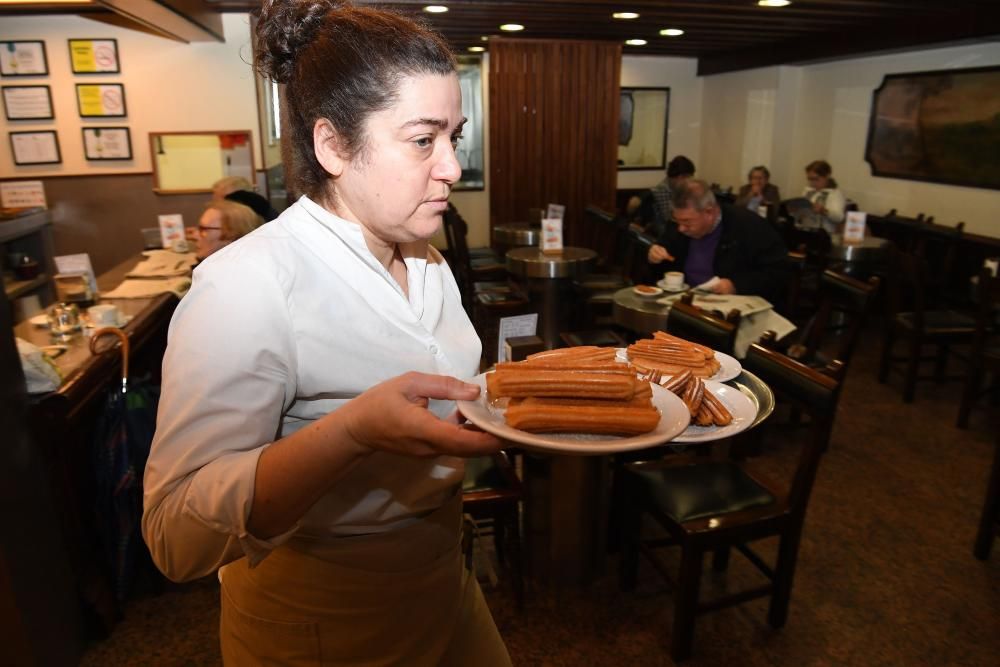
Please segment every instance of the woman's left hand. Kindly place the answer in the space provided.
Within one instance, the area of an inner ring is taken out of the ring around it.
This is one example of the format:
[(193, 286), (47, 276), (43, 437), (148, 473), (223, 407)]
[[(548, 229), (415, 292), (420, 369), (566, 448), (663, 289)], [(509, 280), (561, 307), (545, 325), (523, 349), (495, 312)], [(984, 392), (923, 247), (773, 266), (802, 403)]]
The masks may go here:
[(480, 394), (480, 387), (447, 376), (410, 372), (386, 381), (364, 392), (339, 410), (348, 419), (345, 426), (352, 439), (359, 445), (370, 450), (381, 450), (410, 456), (427, 457), (442, 455), (452, 455), (466, 457), (485, 455), (499, 450), (504, 443), (493, 435), (460, 425), (456, 414), (450, 419), (440, 419), (427, 409), (430, 400), (473, 400)]

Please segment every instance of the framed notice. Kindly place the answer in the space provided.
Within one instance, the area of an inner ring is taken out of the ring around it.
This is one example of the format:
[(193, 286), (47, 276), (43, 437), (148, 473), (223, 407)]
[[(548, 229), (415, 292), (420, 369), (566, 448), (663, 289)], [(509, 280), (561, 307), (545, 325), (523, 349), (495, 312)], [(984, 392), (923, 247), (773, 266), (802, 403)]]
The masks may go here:
[(7, 120), (50, 120), (54, 118), (53, 108), (50, 89), (48, 85), (34, 85), (30, 86), (3, 86), (2, 90), (5, 116)]
[(120, 68), (117, 43), (117, 39), (68, 39), (72, 71), (76, 74), (96, 74), (119, 73)]
[(89, 118), (125, 117), (127, 114), (124, 89), (122, 84), (77, 84), (76, 89), (79, 113), (81, 117)]
[(0, 41), (0, 75), (5, 77), (26, 76), (43, 76), (48, 74), (47, 60), (46, 56), (45, 43), (39, 40), (29, 40), (27, 41)]
[(129, 128), (125, 127), (82, 127), (85, 158), (89, 160), (132, 160), (132, 153)]
[(61, 163), (61, 157), (56, 131), (26, 131), (9, 133), (10, 142), (15, 165), (25, 165), (56, 164)]

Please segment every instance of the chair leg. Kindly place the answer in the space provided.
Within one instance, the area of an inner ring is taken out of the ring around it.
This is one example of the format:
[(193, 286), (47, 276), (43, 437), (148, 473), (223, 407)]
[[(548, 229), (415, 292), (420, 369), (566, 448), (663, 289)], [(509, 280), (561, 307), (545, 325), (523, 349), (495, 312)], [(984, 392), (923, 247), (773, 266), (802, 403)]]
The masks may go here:
[(773, 584), (773, 590), (768, 615), (768, 623), (775, 629), (783, 627), (787, 618), (801, 533), (801, 526), (797, 526), (784, 534), (780, 540)]
[(495, 548), (499, 565), (504, 566), (506, 562), (506, 557), (505, 548), (506, 544), (505, 525), (507, 513), (503, 509), (494, 514), (493, 519), (494, 543)]
[(512, 511), (508, 513), (506, 518), (508, 522), (507, 533), (510, 544), (510, 552), (508, 561), (512, 576), (516, 604), (518, 609), (523, 608), (524, 588), (521, 545), (517, 505), (513, 505)]
[(912, 403), (915, 397), (915, 391), (920, 362), (920, 357), (922, 345), (919, 336), (914, 336), (910, 342), (910, 348), (909, 357), (907, 364), (904, 384), (903, 399), (905, 403)]
[(974, 556), (982, 561), (989, 558), (992, 546), (997, 530), (997, 524), (1000, 519), (1000, 441), (994, 446), (996, 447), (979, 527), (974, 546)]
[(731, 550), (729, 546), (725, 546), (714, 549), (712, 565), (714, 571), (719, 572), (724, 572), (728, 567)]
[(682, 548), (682, 557), (675, 596), (673, 629), (670, 649), (673, 660), (679, 662), (690, 657), (692, 651), (693, 637), (700, 585), (702, 562), (702, 551), (696, 545), (684, 544)]

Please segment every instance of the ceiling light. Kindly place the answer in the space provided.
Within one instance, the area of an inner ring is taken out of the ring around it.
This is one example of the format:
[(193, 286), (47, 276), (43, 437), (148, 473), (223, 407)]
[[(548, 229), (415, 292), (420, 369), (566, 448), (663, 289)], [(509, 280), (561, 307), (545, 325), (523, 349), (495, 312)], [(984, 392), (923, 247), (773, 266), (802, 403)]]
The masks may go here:
[(423, 11), (434, 14), (445, 13), (449, 11), (448, 7), (441, 5), (430, 5), (423, 7)]
[(489, 36), (481, 36), (480, 39), (481, 41), (485, 42), (489, 41)]
[(511, 23), (500, 25), (501, 30), (509, 32), (516, 32), (524, 30), (524, 26), (520, 24)]
[(758, 0), (758, 5), (765, 7), (783, 7), (787, 6), (791, 4), (790, 0)]
[(635, 12), (616, 12), (612, 14), (613, 19), (626, 20), (630, 20), (639, 18), (639, 14)]
[(481, 46), (472, 46), (468, 48), (468, 51), (478, 53), (484, 52), (485, 48)]
[(659, 31), (659, 34), (662, 36), (674, 37), (683, 35), (685, 30), (674, 28), (668, 28)]
[(624, 42), (628, 45), (633, 46), (643, 46), (647, 44), (647, 41), (643, 39), (629, 39)]

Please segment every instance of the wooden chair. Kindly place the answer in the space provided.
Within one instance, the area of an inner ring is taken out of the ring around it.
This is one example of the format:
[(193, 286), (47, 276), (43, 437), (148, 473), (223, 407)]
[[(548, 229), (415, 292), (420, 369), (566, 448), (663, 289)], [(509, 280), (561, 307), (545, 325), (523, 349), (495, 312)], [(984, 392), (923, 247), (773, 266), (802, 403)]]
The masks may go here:
[(820, 300), (817, 308), (798, 340), (788, 348), (787, 354), (793, 358), (812, 367), (822, 368), (835, 358), (843, 364), (846, 372), (881, 282), (878, 277), (872, 277), (864, 282), (828, 268), (822, 274), (820, 284)]
[(992, 392), (1000, 392), (1000, 332), (998, 328), (1000, 312), (1000, 277), (994, 277), (990, 271), (983, 269), (980, 274), (978, 285), (978, 298), (979, 304), (974, 340), (968, 362), (968, 367), (965, 386), (960, 404), (957, 422), (958, 428), (967, 428), (970, 412), (983, 392), (982, 386), (984, 373), (992, 373)]
[(995, 443), (994, 454), (978, 531), (974, 545), (974, 556), (981, 560), (988, 560), (994, 540), (1000, 533), (1000, 438)]
[[(959, 377), (946, 375), (948, 357), (953, 345), (972, 343), (976, 329), (975, 319), (968, 314), (949, 309), (932, 309), (928, 307), (925, 290), (927, 266), (923, 258), (893, 248), (890, 253), (889, 291), (887, 303), (889, 308), (878, 376), (880, 384), (886, 382), (894, 363), (902, 362), (904, 369), (903, 400), (908, 403), (913, 401), (917, 380), (932, 379), (938, 382)], [(932, 360), (936, 363), (933, 376), (919, 376), (920, 363)], [(898, 339), (906, 342), (907, 350), (903, 356), (894, 355), (893, 348)], [(935, 356), (925, 356), (922, 349), (927, 345), (937, 346)], [(912, 302), (908, 308), (903, 305), (904, 292), (911, 297)]]
[[(467, 459), (462, 489), (463, 511), (472, 517), (475, 523), (475, 532), (479, 537), (492, 535), (499, 564), (510, 571), (516, 601), (519, 608), (523, 605), (523, 581), (520, 536), (519, 506), (524, 498), (523, 488), (512, 464), (504, 451), (490, 456)], [(470, 566), (473, 553), (472, 536), (467, 533), (465, 542), (467, 562)]]
[[(690, 657), (696, 615), (760, 597), (770, 596), (768, 623), (778, 629), (786, 622), (803, 522), (819, 462), (829, 440), (842, 382), (757, 344), (752, 344), (742, 365), (811, 416), (811, 432), (801, 450), (797, 466), (789, 484), (780, 487), (751, 473), (743, 463), (732, 459), (708, 461), (687, 459), (677, 456), (658, 461), (631, 464), (624, 467), (624, 539), (620, 564), (620, 584), (625, 591), (635, 588), (640, 553), (648, 558), (658, 573), (670, 580), (670, 574), (654, 552), (655, 547), (674, 545), (681, 547), (681, 565), (675, 584), (673, 631), (670, 638), (671, 657), (677, 662)], [(706, 602), (699, 599), (703, 555), (713, 551), (713, 569), (723, 572), (728, 566), (730, 548), (738, 549), (769, 580), (766, 584)], [(770, 537), (779, 537), (777, 561), (773, 568), (748, 547), (747, 543)], [(643, 516), (652, 517), (670, 536), (665, 540), (642, 540), (641, 529)]]
[(707, 312), (693, 305), (693, 294), (688, 293), (672, 305), (668, 315), (666, 328), (668, 333), (730, 355), (734, 354), (734, 345), (740, 319), (739, 311), (733, 310), (722, 318), (719, 314)]

